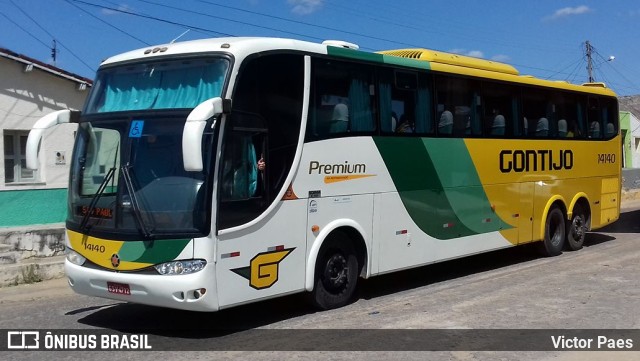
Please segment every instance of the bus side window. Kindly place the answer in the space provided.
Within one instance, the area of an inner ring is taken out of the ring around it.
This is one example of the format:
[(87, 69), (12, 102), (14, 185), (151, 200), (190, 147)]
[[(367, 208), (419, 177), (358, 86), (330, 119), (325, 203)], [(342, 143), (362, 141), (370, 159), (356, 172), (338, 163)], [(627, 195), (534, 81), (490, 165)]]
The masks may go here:
[(549, 134), (549, 122), (547, 118), (543, 117), (537, 119), (536, 123), (535, 136), (538, 137), (547, 137)]
[(568, 129), (568, 125), (566, 119), (562, 118), (560, 118), (557, 123), (557, 137), (559, 138), (563, 138), (567, 137)]
[(605, 138), (609, 139), (617, 135), (618, 131), (618, 113), (616, 108), (615, 103), (610, 100), (601, 99), (602, 109), (602, 118), (605, 125)]
[(587, 118), (588, 126), (588, 137), (594, 139), (598, 139), (602, 138), (602, 121), (601, 117), (602, 113), (598, 99), (591, 96), (588, 100)]
[(456, 137), (476, 136), (481, 134), (481, 99), (478, 93), (480, 82), (468, 78), (445, 75), (439, 75), (435, 77), (435, 89), (437, 96), (438, 105), (437, 110), (438, 128), (439, 134), (445, 136), (452, 135)]
[(375, 131), (375, 127), (373, 107), (375, 94), (373, 80), (373, 68), (359, 64), (345, 62), (324, 60), (317, 59), (313, 65), (313, 94), (314, 104), (311, 117), (313, 121), (310, 125), (309, 138), (314, 139), (345, 135), (352, 132), (359, 133)]
[[(394, 132), (397, 134), (409, 134), (413, 133), (424, 134), (433, 134), (433, 127), (431, 101), (432, 94), (431, 89), (430, 76), (413, 72), (394, 70), (394, 82), (389, 87), (386, 83), (387, 74), (383, 73), (381, 77), (380, 90), (380, 104), (381, 126), (382, 132)], [(386, 119), (391, 119), (390, 127), (385, 123)]]
[(380, 128), (382, 133), (393, 133), (397, 134), (416, 133), (432, 133), (431, 110), (431, 98), (428, 79), (427, 75), (412, 72), (388, 69), (380, 72), (379, 97)]
[(484, 134), (491, 137), (503, 137), (509, 135), (520, 135), (523, 125), (514, 123), (517, 103), (517, 99), (515, 96), (518, 92), (516, 88), (506, 84), (497, 83), (486, 81), (482, 83), (482, 99), (483, 103), (482, 110), (482, 118)]
[(349, 127), (349, 107), (343, 103), (339, 103), (334, 106), (330, 122), (329, 131), (332, 133), (344, 133), (348, 131)]
[(453, 113), (449, 110), (448, 110), (446, 105), (442, 104), (438, 104), (438, 120), (439, 118), (438, 125), (438, 135), (451, 135), (453, 130)]
[(553, 107), (549, 101), (550, 93), (530, 88), (528, 89), (523, 89), (522, 105), (524, 117), (524, 127), (529, 130), (527, 136), (533, 138), (548, 138), (549, 136), (553, 136), (553, 129), (550, 129), (550, 125), (555, 127), (555, 123), (550, 124), (554, 118)]

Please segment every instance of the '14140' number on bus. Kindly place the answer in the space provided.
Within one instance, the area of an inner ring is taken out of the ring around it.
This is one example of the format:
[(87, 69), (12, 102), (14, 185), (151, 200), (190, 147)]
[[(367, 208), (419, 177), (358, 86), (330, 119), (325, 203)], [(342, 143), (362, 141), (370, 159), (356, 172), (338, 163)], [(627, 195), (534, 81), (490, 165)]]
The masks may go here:
[(598, 164), (609, 163), (615, 163), (616, 156), (612, 153), (601, 153), (599, 154), (598, 155)]

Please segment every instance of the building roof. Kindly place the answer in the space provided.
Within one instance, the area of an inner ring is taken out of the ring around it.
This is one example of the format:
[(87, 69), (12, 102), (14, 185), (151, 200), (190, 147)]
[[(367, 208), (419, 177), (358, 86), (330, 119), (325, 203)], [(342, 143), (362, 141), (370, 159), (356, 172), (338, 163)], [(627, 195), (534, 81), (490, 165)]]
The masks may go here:
[(24, 64), (27, 66), (31, 65), (32, 66), (59, 77), (73, 81), (79, 84), (84, 84), (87, 86), (92, 86), (93, 82), (92, 80), (64, 70), (55, 66), (45, 63), (35, 59), (12, 51), (4, 48), (0, 48), (0, 57), (6, 58)]

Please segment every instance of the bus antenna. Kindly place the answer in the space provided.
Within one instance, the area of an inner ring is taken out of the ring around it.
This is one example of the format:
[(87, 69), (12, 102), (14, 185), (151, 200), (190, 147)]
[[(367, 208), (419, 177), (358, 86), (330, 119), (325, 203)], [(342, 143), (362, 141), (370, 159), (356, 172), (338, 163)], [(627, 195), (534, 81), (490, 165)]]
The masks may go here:
[(172, 44), (180, 38), (186, 34), (191, 30), (189, 29), (188, 29), (185, 31), (177, 37), (170, 42), (170, 44)]

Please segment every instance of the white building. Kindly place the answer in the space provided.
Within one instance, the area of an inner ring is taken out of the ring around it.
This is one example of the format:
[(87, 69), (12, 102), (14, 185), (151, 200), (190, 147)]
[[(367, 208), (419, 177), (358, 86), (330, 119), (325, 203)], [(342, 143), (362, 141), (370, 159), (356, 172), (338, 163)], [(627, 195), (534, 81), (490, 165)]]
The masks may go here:
[(63, 222), (66, 216), (66, 189), (68, 185), (69, 161), (71, 154), (76, 124), (66, 124), (53, 128), (46, 133), (40, 147), (40, 168), (36, 171), (26, 169), (25, 148), (29, 130), (40, 117), (53, 111), (64, 109), (81, 109), (92, 84), (91, 80), (71, 73), (28, 57), (0, 48), (0, 120), (0, 127), (2, 134), (0, 149), (3, 149), (2, 166), (0, 170), (0, 227), (8, 227)]
[(623, 157), (623, 167), (629, 169), (636, 169), (640, 168), (640, 121), (631, 111), (620, 111), (620, 123), (623, 145), (622, 151)]

